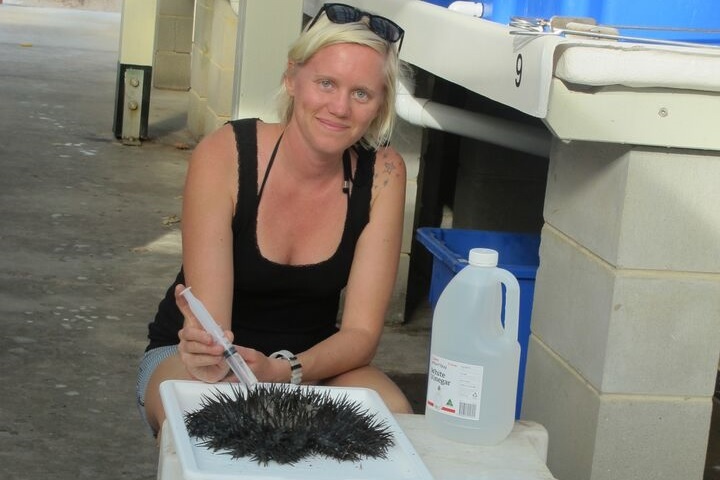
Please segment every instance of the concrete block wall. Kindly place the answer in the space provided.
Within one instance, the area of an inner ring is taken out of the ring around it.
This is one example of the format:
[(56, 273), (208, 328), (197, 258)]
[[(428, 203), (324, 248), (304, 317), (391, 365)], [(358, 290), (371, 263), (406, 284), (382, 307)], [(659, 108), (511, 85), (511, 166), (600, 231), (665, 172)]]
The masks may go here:
[(198, 138), (216, 129), (231, 118), (238, 17), (228, 0), (195, 0), (195, 24), (192, 48), (190, 77), (191, 81), (188, 115), (188, 128)]
[(179, 90), (188, 90), (190, 86), (190, 59), (193, 30), (194, 0), (160, 0), (158, 4), (155, 48), (153, 72), (153, 85), (157, 88)]
[(541, 262), (537, 278), (522, 416), (540, 422), (550, 431), (549, 468), (561, 480), (608, 480), (621, 478), (702, 480), (718, 358), (720, 305), (720, 214), (715, 206), (720, 199), (715, 179), (720, 178), (720, 159), (712, 153), (577, 142), (556, 142), (550, 160), (540, 256)]

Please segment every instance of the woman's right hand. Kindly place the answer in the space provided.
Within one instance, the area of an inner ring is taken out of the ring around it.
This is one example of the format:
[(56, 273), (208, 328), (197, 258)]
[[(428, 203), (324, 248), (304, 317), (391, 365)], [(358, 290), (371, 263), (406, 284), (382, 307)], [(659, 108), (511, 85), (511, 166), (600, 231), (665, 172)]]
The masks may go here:
[[(215, 342), (211, 335), (204, 330), (190, 309), (186, 299), (180, 293), (185, 289), (185, 285), (177, 285), (175, 291), (175, 298), (177, 305), (184, 317), (184, 326), (178, 333), (179, 341), (178, 347), (181, 359), (189, 373), (196, 379), (210, 383), (217, 382), (227, 377), (229, 373), (229, 367), (223, 356), (224, 348)], [(234, 337), (230, 330), (223, 333), (231, 343)]]

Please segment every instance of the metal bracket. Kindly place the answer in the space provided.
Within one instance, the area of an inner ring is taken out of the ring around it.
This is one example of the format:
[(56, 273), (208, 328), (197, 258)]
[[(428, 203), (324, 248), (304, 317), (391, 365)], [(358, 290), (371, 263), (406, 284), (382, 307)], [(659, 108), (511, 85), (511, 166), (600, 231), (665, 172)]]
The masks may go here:
[(144, 83), (144, 72), (139, 69), (128, 68), (125, 72), (124, 81), (123, 115), (122, 120), (122, 143), (126, 145), (132, 145), (136, 146), (141, 144), (140, 138), (141, 134), (142, 114)]

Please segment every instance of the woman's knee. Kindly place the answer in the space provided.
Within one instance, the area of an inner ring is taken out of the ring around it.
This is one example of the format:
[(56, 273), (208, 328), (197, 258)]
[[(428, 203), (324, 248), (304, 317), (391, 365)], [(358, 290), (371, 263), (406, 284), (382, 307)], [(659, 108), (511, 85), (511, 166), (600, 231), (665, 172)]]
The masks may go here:
[(153, 430), (157, 433), (162, 425), (165, 415), (160, 393), (160, 384), (166, 380), (184, 380), (191, 379), (178, 355), (173, 355), (163, 360), (156, 368), (149, 380), (145, 394), (145, 409), (147, 420)]

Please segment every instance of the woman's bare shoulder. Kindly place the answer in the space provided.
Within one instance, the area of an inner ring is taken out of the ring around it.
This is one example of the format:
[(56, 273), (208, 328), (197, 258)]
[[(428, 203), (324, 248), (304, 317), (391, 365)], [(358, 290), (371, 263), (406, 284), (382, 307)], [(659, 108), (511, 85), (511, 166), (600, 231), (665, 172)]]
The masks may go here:
[(234, 133), (231, 125), (225, 125), (205, 136), (194, 149), (189, 162), (185, 185), (185, 197), (208, 199), (217, 195), (231, 197), (235, 202), (238, 181), (237, 152), (234, 139)]
[(230, 124), (226, 124), (207, 135), (199, 142), (192, 155), (193, 159), (202, 159), (209, 162), (227, 161), (236, 158), (235, 137), (233, 129)]
[[(238, 153), (235, 132), (232, 124), (225, 124), (202, 139), (194, 150), (192, 157), (191, 162), (196, 163), (201, 163), (207, 168), (219, 169), (224, 170), (227, 174), (231, 171), (235, 174), (237, 173), (238, 157)], [(258, 153), (265, 150), (270, 139), (276, 137), (281, 130), (279, 125), (265, 123), (261, 121), (257, 121), (257, 131)]]

